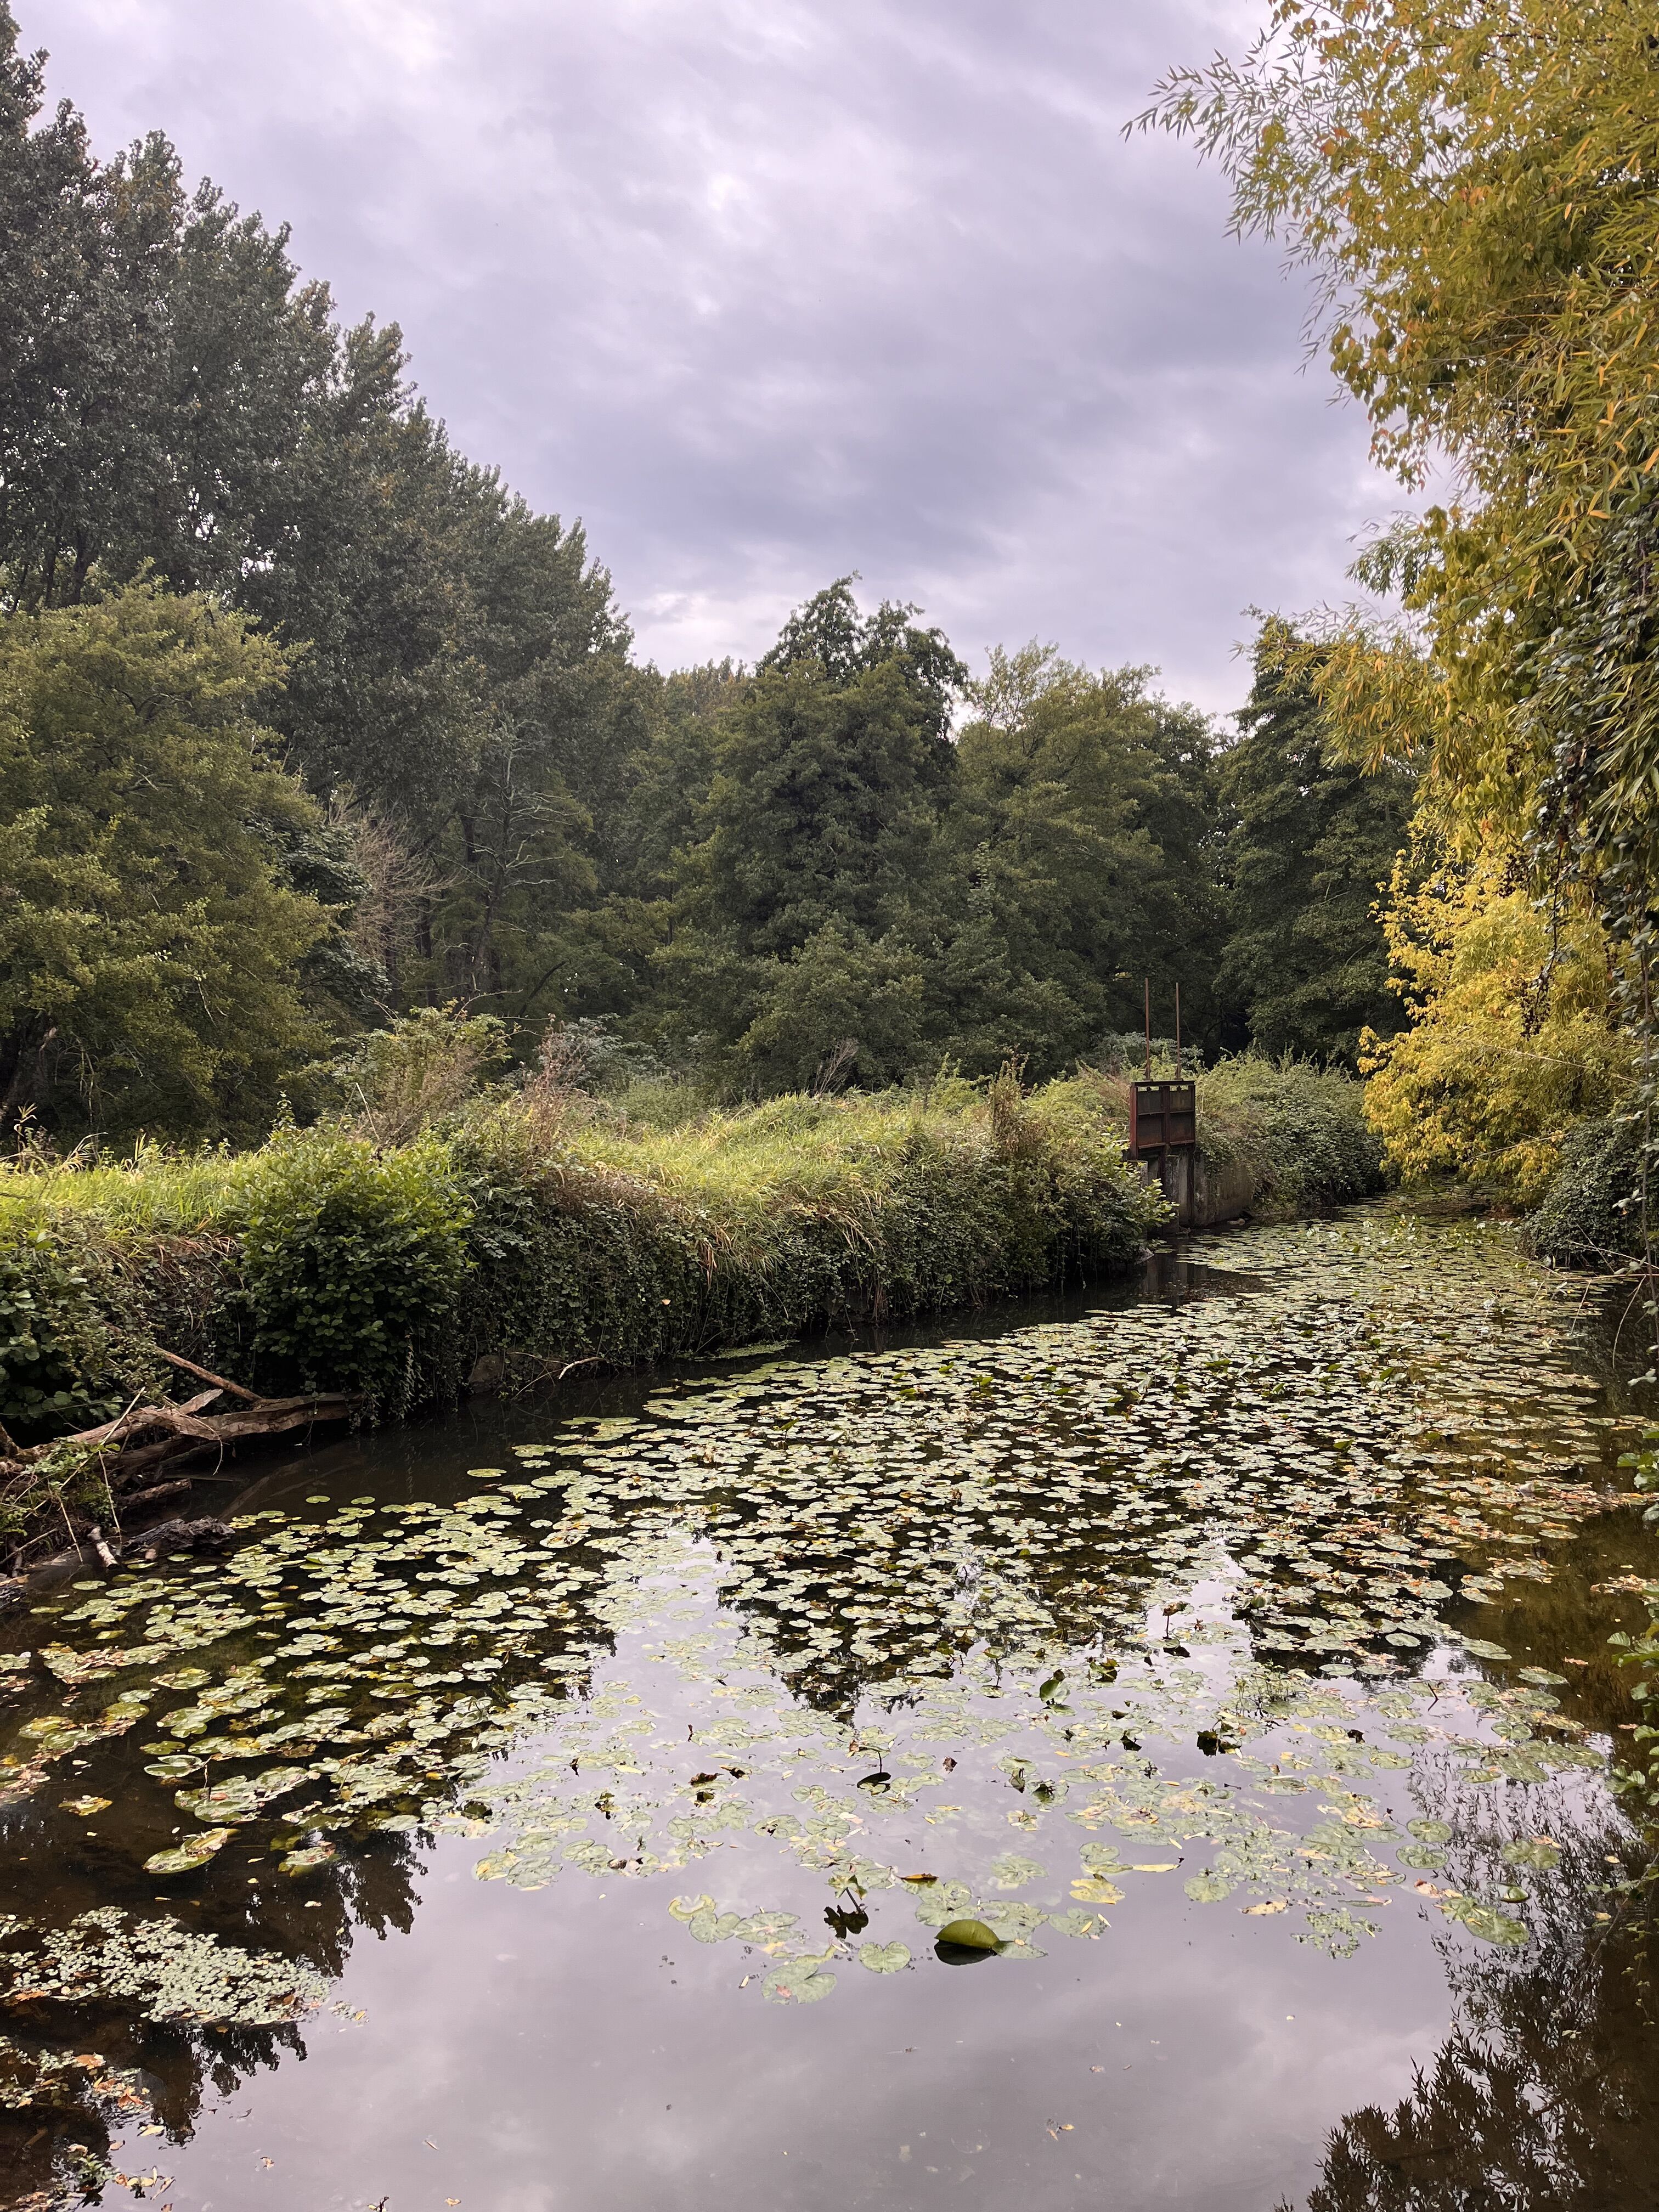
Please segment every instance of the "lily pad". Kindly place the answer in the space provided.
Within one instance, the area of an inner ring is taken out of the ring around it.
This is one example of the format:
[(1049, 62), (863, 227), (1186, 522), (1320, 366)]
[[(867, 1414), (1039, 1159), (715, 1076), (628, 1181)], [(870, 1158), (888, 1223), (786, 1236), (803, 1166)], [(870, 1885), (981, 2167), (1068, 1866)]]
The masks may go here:
[(1091, 1939), (1111, 1924), (1101, 1916), (1072, 1909), (1048, 1915), (1048, 1925), (1061, 1934), (1078, 1939)]
[(1486, 1904), (1467, 1903), (1453, 1914), (1474, 1934), (1485, 1940), (1504, 1948), (1518, 1948), (1528, 1941), (1528, 1931), (1524, 1923), (1518, 1918)]
[(1212, 1871), (1206, 1871), (1188, 1879), (1183, 1886), (1187, 1895), (1195, 1901), (1204, 1903), (1222, 1901), (1232, 1894), (1234, 1885)]
[(333, 1859), (337, 1854), (337, 1846), (328, 1842), (322, 1843), (288, 1852), (278, 1861), (278, 1871), (285, 1875), (295, 1876), (307, 1873)]
[(1509, 1865), (1539, 1871), (1550, 1871), (1559, 1866), (1562, 1854), (1560, 1846), (1550, 1839), (1540, 1837), (1510, 1843), (1504, 1847), (1501, 1853), (1502, 1860)]
[(145, 1861), (145, 1870), (155, 1875), (169, 1875), (196, 1870), (214, 1856), (234, 1832), (231, 1827), (226, 1826), (202, 1832), (184, 1839), (179, 1846), (154, 1854)]
[(900, 1972), (910, 1963), (911, 1954), (908, 1947), (900, 1941), (884, 1944), (867, 1942), (859, 1947), (858, 1954), (860, 1965), (872, 1972), (884, 1974)]
[(774, 1967), (765, 1977), (762, 1991), (767, 2002), (775, 2003), (811, 2003), (821, 2001), (835, 1990), (837, 1977), (823, 1971), (823, 1957), (803, 1957)]

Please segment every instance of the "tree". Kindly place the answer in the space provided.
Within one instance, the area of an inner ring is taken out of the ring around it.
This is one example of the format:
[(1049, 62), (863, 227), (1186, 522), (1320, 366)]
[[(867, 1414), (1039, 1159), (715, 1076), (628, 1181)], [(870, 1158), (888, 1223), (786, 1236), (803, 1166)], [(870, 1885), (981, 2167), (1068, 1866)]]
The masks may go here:
[[(752, 678), (702, 687), (714, 714), (708, 726), (707, 796), (693, 812), (694, 840), (672, 866), (676, 889), (653, 960), (664, 994), (659, 1035), (674, 1051), (720, 1062), (728, 1079), (766, 1085), (810, 1079), (820, 1060), (855, 1036), (859, 1080), (892, 1080), (925, 1056), (927, 1030), (916, 988), (915, 913), (927, 910), (944, 856), (939, 835), (957, 766), (950, 731), (951, 699), (967, 675), (939, 631), (916, 626), (914, 609), (885, 605), (867, 618), (860, 611), (848, 579), (840, 579), (795, 612)], [(668, 742), (701, 778), (701, 715)], [(652, 803), (660, 819), (673, 820), (659, 790)]]
[(1418, 752), (1424, 817), (1459, 866), (1482, 853), (1529, 876), (1535, 896), (1572, 900), (1595, 917), (1613, 965), (1616, 1016), (1652, 1051), (1656, 890), (1659, 884), (1659, 116), (1650, 12), (1613, 0), (1278, 0), (1249, 56), (1171, 75), (1144, 122), (1191, 135), (1230, 172), (1237, 228), (1278, 234), (1316, 280), (1332, 367), (1370, 415), (1377, 457), (1417, 483), (1434, 455), (1450, 460), (1457, 497), (1388, 535), (1360, 566), (1370, 583), (1401, 586), (1416, 631), (1390, 641), (1356, 622), (1324, 641), (1319, 691), (1341, 740), (1369, 760)]
[(1404, 1018), (1399, 997), (1390, 991), (1388, 945), (1376, 910), (1408, 835), (1414, 787), (1410, 771), (1389, 763), (1368, 776), (1331, 744), (1313, 671), (1288, 659), (1298, 641), (1284, 624), (1269, 621), (1257, 640), (1253, 691), (1240, 720), (1243, 733), (1221, 764), (1222, 791), (1231, 818), (1228, 845), (1231, 931), (1224, 951), (1218, 988), (1243, 1008), (1251, 1039), (1267, 1049), (1357, 1065), (1363, 1030), (1388, 1037)]
[(337, 912), (292, 884), (295, 860), (314, 859), (319, 810), (275, 758), (275, 739), (253, 720), (253, 706), (281, 681), (283, 656), (242, 618), (200, 597), (179, 599), (143, 581), (104, 600), (0, 622), (0, 1115), (9, 1125), (26, 1109), (58, 1131), (259, 1136), (269, 1127), (282, 1087), (327, 1038), (326, 1006), (306, 983), (307, 963), (338, 936)]
[(228, 590), (282, 555), (291, 535), (307, 434), (335, 368), (337, 345), (325, 287), (296, 285), (283, 231), (273, 236), (206, 185), (187, 198), (173, 149), (154, 133), (108, 165), (92, 155), (83, 124), (66, 101), (40, 128), (44, 56), (20, 57), (15, 17), (0, 3), (0, 321), (11, 337), (0, 367), (0, 597), (15, 607), (74, 605), (88, 594), (98, 573), (125, 580), (148, 562), (180, 588)]
[(1034, 644), (1014, 654), (994, 651), (988, 679), (974, 690), (981, 714), (961, 731), (959, 782), (949, 830), (954, 866), (948, 910), (957, 917), (936, 964), (940, 993), (951, 1005), (952, 1045), (971, 1066), (994, 1066), (1010, 1052), (1030, 1060), (1034, 1073), (1052, 1073), (1097, 1045), (1104, 1034), (1141, 1025), (1146, 981), (1151, 981), (1164, 1027), (1170, 1025), (1179, 983), (1188, 1039), (1214, 1042), (1219, 1013), (1212, 987), (1221, 936), (1217, 803), (1211, 732), (1203, 717), (1152, 694), (1146, 668), (1090, 672)]
[(410, 388), (396, 326), (338, 327), (326, 286), (299, 280), (283, 230), (243, 215), (209, 183), (187, 194), (174, 150), (158, 135), (100, 164), (67, 104), (40, 126), (42, 62), (18, 55), (15, 22), (0, 0), (0, 326), (21, 336), (0, 361), (0, 605), (70, 606), (143, 573), (256, 614), (291, 654), (287, 684), (269, 708), (291, 761), (320, 798), (342, 795), (398, 841), (431, 888), (412, 911), (410, 939), (385, 948), (404, 991), (440, 1001), (459, 992), (538, 1016), (542, 993), (571, 968), (568, 916), (594, 902), (611, 853), (599, 827), (619, 815), (624, 759), (639, 741), (648, 702), (603, 569), (589, 560), (581, 531), (537, 513), (456, 453)]
[(878, 936), (907, 905), (932, 865), (933, 842), (956, 763), (949, 731), (951, 696), (967, 675), (938, 630), (918, 630), (908, 618), (915, 610), (884, 605), (867, 619), (860, 615), (848, 579), (840, 579), (796, 612), (720, 728), (707, 811), (707, 836), (694, 855), (711, 915), (744, 955), (788, 955), (829, 926)]

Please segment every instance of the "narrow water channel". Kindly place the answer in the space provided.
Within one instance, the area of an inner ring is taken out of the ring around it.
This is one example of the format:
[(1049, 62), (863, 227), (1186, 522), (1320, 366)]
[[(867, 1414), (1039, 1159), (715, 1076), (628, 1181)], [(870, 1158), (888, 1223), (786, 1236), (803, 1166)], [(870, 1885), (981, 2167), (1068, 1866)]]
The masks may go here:
[(1637, 1324), (1526, 1261), (1513, 1227), (1377, 1209), (1201, 1240), (1129, 1292), (957, 1322), (922, 1340), (791, 1349), (289, 1454), (237, 1496), (234, 1555), (79, 1573), (0, 1619), (3, 2203), (221, 2212), (751, 2212), (941, 2206), (1323, 2212), (1659, 2205), (1659, 2080), (1632, 1878), (1643, 1861), (1613, 1787), (1635, 1715), (1607, 1638), (1644, 1618), (1634, 1590), (1659, 1565), (1615, 1464), (1642, 1407)]

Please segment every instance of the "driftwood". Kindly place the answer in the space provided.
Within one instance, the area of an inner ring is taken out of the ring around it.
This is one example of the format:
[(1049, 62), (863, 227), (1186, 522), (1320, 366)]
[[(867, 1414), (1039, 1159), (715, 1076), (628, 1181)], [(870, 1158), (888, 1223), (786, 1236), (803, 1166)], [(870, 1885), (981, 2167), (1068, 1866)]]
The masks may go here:
[(156, 1523), (127, 1540), (127, 1550), (151, 1559), (173, 1552), (223, 1553), (234, 1549), (237, 1540), (234, 1528), (223, 1521), (211, 1516), (191, 1521), (175, 1519)]
[[(15, 1498), (61, 1468), (84, 1468), (102, 1479), (113, 1534), (106, 1537), (102, 1527), (76, 1526), (56, 1488), (46, 1493), (45, 1509), (54, 1519), (24, 1542), (12, 1558), (14, 1569), (41, 1545), (52, 1540), (52, 1529), (61, 1519), (80, 1553), (83, 1540), (105, 1564), (112, 1565), (122, 1544), (118, 1505), (132, 1510), (182, 1493), (190, 1487), (188, 1480), (156, 1484), (155, 1475), (185, 1461), (325, 1422), (347, 1421), (357, 1410), (361, 1401), (343, 1393), (267, 1399), (177, 1354), (163, 1352), (159, 1355), (172, 1367), (209, 1386), (185, 1401), (135, 1401), (112, 1420), (39, 1446), (20, 1447), (0, 1429), (0, 1487)], [(211, 1412), (227, 1398), (238, 1402)]]
[(187, 1494), (193, 1488), (191, 1478), (185, 1477), (123, 1495), (123, 1504), (129, 1511), (143, 1509), (168, 1499)]

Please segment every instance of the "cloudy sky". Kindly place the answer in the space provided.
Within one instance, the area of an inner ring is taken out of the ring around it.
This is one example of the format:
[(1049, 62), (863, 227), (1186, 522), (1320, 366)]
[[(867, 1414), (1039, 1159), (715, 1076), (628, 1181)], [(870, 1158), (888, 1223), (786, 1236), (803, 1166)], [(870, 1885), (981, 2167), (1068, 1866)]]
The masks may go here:
[(1292, 610), (1340, 597), (1355, 539), (1401, 502), (1368, 465), (1363, 422), (1302, 351), (1304, 295), (1267, 246), (1227, 238), (1224, 185), (1182, 147), (1121, 133), (1164, 67), (1240, 43), (1257, 12), (1242, 0), (14, 0), (26, 44), (51, 49), (51, 88), (85, 109), (101, 150), (155, 126), (243, 206), (290, 222), (301, 264), (332, 283), (342, 310), (400, 321), (420, 386), (460, 443), (539, 506), (583, 520), (647, 652), (664, 665), (764, 649), (792, 605), (839, 573), (859, 571), (867, 593), (918, 600), (968, 658), (1036, 635), (1085, 661), (1156, 663), (1170, 691), (1221, 710), (1238, 702), (1250, 605)]

